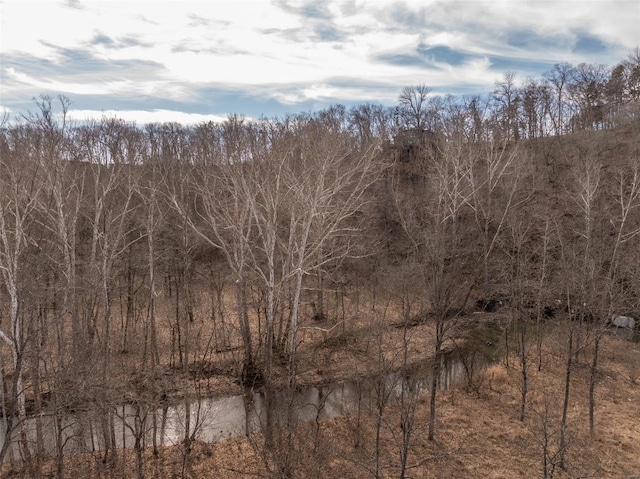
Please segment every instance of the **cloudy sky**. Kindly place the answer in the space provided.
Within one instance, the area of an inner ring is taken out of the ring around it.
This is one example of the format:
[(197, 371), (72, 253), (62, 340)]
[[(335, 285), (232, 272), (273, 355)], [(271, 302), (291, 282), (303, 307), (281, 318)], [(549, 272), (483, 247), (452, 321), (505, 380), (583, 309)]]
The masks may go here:
[(253, 118), (316, 110), (338, 103), (348, 106), (367, 102), (394, 105), (403, 86), (424, 84), (441, 94), (487, 93), (506, 71), (516, 71), (519, 81), (530, 75), (538, 78), (557, 62), (616, 64), (640, 44), (640, 0), (466, 1), (432, 0), (234, 0), (186, 1), (128, 0), (124, 1), (80, 0), (56, 1), (5, 0), (0, 3), (1, 29), (0, 58), (0, 109), (16, 118), (34, 108), (33, 97), (63, 94), (72, 101), (70, 115), (75, 118), (115, 116), (140, 123), (152, 121), (178, 121), (184, 123), (221, 119), (233, 113)]

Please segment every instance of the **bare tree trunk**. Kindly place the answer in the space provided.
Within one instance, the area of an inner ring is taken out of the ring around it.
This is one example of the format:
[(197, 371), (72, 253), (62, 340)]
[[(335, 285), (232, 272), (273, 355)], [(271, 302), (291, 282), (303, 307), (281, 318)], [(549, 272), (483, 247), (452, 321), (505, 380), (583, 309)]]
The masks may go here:
[(111, 319), (111, 302), (109, 282), (110, 275), (109, 266), (106, 254), (103, 259), (102, 272), (102, 289), (103, 323), (103, 347), (102, 349), (103, 375), (104, 385), (109, 384), (110, 362)]
[(595, 430), (594, 412), (595, 408), (595, 389), (596, 379), (598, 360), (600, 337), (600, 333), (597, 333), (594, 343), (594, 348), (591, 366), (590, 370), (589, 393), (589, 420), (590, 434), (594, 436)]
[(127, 256), (126, 285), (126, 301), (124, 319), (124, 323), (122, 343), (122, 352), (129, 352), (129, 340), (130, 330), (132, 327), (134, 319), (134, 289), (135, 273), (132, 264), (132, 249), (130, 244), (128, 249)]
[(35, 338), (35, 357), (31, 365), (31, 371), (34, 400), (34, 417), (36, 425), (36, 442), (34, 466), (36, 477), (40, 476), (42, 465), (42, 460), (45, 454), (42, 421), (42, 406), (41, 383), (41, 377), (39, 369), (41, 351), (40, 338)]
[(316, 316), (315, 320), (321, 321), (325, 319), (324, 304), (324, 294), (323, 275), (322, 268), (318, 268), (317, 273), (317, 303), (315, 315)]
[(520, 324), (520, 351), (521, 371), (522, 383), (520, 411), (520, 421), (524, 421), (525, 417), (525, 412), (528, 389), (528, 369), (527, 364), (528, 360), (527, 349), (527, 336), (526, 332), (527, 324)]
[(559, 453), (560, 454), (559, 465), (563, 470), (565, 467), (565, 455), (567, 447), (566, 439), (567, 419), (570, 394), (570, 385), (573, 354), (573, 326), (571, 325), (569, 332), (566, 367), (565, 376), (565, 387), (563, 405), (562, 416), (560, 428)]
[[(59, 479), (63, 479), (65, 470), (64, 452), (64, 448), (65, 442), (63, 436), (63, 417), (61, 413), (56, 409), (55, 415), (56, 437), (56, 449), (57, 453), (56, 458), (56, 477)], [(57, 397), (56, 400), (57, 403)]]
[[(410, 376), (408, 369), (409, 344), (408, 331), (410, 320), (410, 308), (407, 304), (404, 313), (403, 340), (402, 348), (401, 389), (400, 407), (401, 411), (400, 423), (401, 429), (400, 460), (400, 479), (405, 479), (407, 471), (409, 454), (411, 450), (411, 446), (415, 430), (415, 414), (419, 393), (419, 387)], [(433, 404), (435, 404), (435, 396), (432, 396)], [(433, 413), (435, 419), (435, 407)], [(431, 415), (430, 417), (430, 427), (431, 425)], [(433, 380), (431, 385), (433, 388)]]
[(436, 342), (434, 351), (433, 364), (431, 368), (431, 383), (429, 393), (429, 428), (428, 437), (429, 441), (433, 441), (435, 439), (436, 419), (436, 396), (438, 392), (438, 379), (440, 375), (440, 349), (442, 346), (440, 338), (436, 338)]
[[(150, 335), (150, 346), (151, 370), (154, 371), (156, 366), (160, 363), (159, 356), (157, 335), (156, 314), (156, 292), (155, 257), (155, 253), (153, 227), (149, 227), (147, 234), (148, 256), (149, 290), (149, 313)], [(152, 204), (150, 208), (155, 207)], [(152, 217), (149, 221), (153, 221)]]
[[(291, 332), (289, 352), (289, 383), (290, 387), (294, 386), (296, 374), (296, 358), (297, 342), (298, 320), (298, 316), (302, 287), (302, 282), (303, 276), (302, 265), (298, 263), (298, 269), (295, 277), (296, 283), (293, 300), (291, 319)], [(301, 259), (305, 253), (301, 252)]]
[(246, 284), (243, 277), (239, 277), (236, 281), (236, 301), (238, 318), (240, 325), (241, 334), (244, 345), (244, 357), (242, 375), (243, 383), (248, 384), (253, 382), (255, 374), (255, 369), (252, 345), (252, 337), (250, 327), (246, 294)]

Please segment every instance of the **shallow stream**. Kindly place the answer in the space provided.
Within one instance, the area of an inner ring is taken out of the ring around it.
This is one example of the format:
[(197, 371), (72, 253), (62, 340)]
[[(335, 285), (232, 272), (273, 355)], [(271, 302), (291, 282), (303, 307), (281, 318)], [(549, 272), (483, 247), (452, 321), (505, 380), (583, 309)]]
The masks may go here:
[[(56, 444), (64, 443), (64, 456), (105, 449), (107, 442), (118, 448), (132, 448), (138, 436), (144, 446), (151, 446), (154, 442), (159, 446), (177, 445), (184, 440), (187, 429), (194, 439), (210, 443), (261, 431), (266, 420), (265, 397), (261, 391), (253, 391), (243, 395), (203, 398), (197, 401), (164, 406), (159, 408), (139, 407), (133, 404), (124, 404), (112, 410), (110, 414), (100, 411), (77, 412), (66, 416), (57, 424), (53, 415), (40, 416), (45, 452), (56, 457)], [(370, 410), (374, 407), (381, 384), (373, 377), (300, 388), (292, 394), (276, 393), (273, 402), (277, 417), (287, 414), (295, 421), (320, 421), (348, 414), (358, 409)], [(470, 366), (477, 371), (490, 361), (485, 350), (483, 354), (467, 355), (464, 362), (456, 351), (442, 355), (438, 385), (439, 389), (447, 389), (467, 382)], [(430, 386), (431, 368), (426, 364), (403, 374), (396, 372), (385, 374), (383, 384), (389, 401), (397, 400), (403, 389), (426, 395)], [(36, 441), (36, 419), (32, 417), (27, 420), (28, 439), (35, 450)], [(8, 458), (19, 453), (17, 440), (20, 431), (16, 428)], [(4, 441), (4, 426), (0, 431), (0, 447)], [(55, 441), (59, 432), (61, 441)]]

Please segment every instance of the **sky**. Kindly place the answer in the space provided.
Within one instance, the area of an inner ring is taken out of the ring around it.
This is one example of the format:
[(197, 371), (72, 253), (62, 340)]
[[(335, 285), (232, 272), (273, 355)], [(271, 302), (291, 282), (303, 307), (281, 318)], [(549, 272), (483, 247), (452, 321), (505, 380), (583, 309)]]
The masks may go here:
[(139, 123), (175, 121), (186, 124), (223, 120), (233, 113), (247, 118), (274, 117), (320, 110), (336, 104), (350, 106), (366, 103), (394, 106), (403, 87), (426, 84), (434, 94), (488, 94), (507, 71), (517, 72), (516, 82), (531, 76), (539, 78), (557, 63), (599, 63), (614, 67), (640, 44), (640, 0), (529, 0), (491, 1), (414, 0), (410, 1), (360, 0), (243, 0), (178, 1), (137, 0), (73, 0), (61, 1), (1, 0), (0, 5), (0, 111), (14, 121), (37, 110), (33, 100), (41, 95), (65, 96), (71, 101), (68, 118), (81, 121), (91, 118), (116, 117)]

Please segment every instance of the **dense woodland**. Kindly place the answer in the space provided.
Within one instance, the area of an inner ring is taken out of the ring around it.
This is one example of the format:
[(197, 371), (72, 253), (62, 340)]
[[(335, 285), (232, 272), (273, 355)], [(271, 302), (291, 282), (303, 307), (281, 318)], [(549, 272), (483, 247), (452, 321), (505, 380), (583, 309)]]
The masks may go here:
[[(394, 108), (369, 103), (347, 109), (340, 104), (319, 112), (250, 121), (235, 115), (223, 123), (134, 125), (112, 117), (79, 125), (67, 121), (70, 100), (43, 96), (34, 101), (34, 112), (16, 123), (5, 119), (0, 132), (0, 325), (1, 417), (6, 440), (0, 452), (0, 462), (37, 478), (49, 466), (58, 478), (68, 476), (64, 418), (72, 411), (89, 407), (103, 412), (107, 426), (119, 404), (130, 403), (138, 408), (135, 476), (150, 474), (144, 450), (144, 429), (152, 427), (149, 415), (178, 393), (166, 383), (187, 381), (191, 400), (207, 394), (194, 378), (222, 373), (246, 390), (261, 390), (266, 398), (297, 387), (309, 333), (327, 341), (357, 322), (380, 339), (383, 323), (407, 332), (424, 326), (423, 355), (437, 359), (464, 331), (472, 311), (502, 311), (504, 358), (522, 377), (520, 418), (527, 416), (528, 371), (544, 368), (540, 324), (563, 322), (566, 381), (558, 393), (563, 399), (556, 457), (546, 456), (540, 475), (550, 477), (565, 466), (567, 408), (571, 401), (570, 379), (578, 352), (588, 353), (590, 430), (597, 429), (599, 347), (613, 315), (640, 316), (640, 49), (615, 66), (558, 64), (539, 79), (520, 79), (508, 72), (487, 96), (435, 96), (423, 85), (403, 89)], [(267, 473), (276, 478), (301, 476), (285, 451), (295, 425), (267, 412), (262, 445)], [(379, 453), (362, 472), (362, 477), (404, 477), (411, 463), (415, 408), (408, 405), (397, 419), (399, 452), (394, 468), (383, 469)], [(55, 455), (46, 454), (42, 429), (28, 435), (27, 417), (56, 417)], [(437, 438), (437, 377), (441, 362), (433, 359), (427, 438)], [(110, 477), (121, 458), (112, 435), (104, 435), (103, 477)], [(400, 341), (392, 367), (381, 352), (378, 371), (408, 366), (409, 340)], [(181, 450), (188, 466), (191, 443), (197, 439), (197, 423), (187, 426)]]

